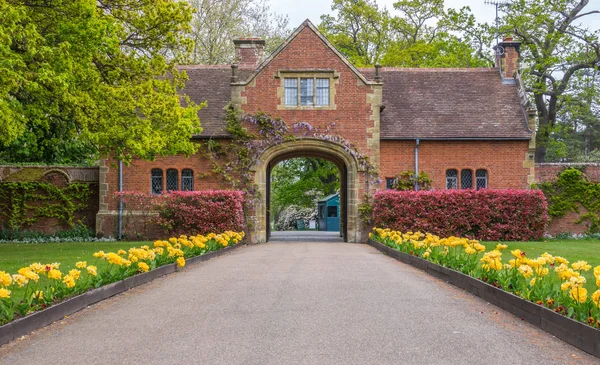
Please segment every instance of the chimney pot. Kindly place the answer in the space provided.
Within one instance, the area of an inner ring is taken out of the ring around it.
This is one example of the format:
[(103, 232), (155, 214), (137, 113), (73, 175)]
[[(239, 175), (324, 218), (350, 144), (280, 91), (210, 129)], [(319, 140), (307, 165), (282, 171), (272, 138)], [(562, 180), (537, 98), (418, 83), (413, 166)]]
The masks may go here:
[(496, 66), (500, 71), (501, 74), (504, 79), (511, 79), (515, 77), (515, 73), (519, 71), (519, 62), (520, 42), (515, 42), (512, 36), (505, 36), (503, 41), (493, 48), (496, 52)]
[(376, 63), (375, 66), (375, 82), (381, 83), (382, 81), (382, 77), (380, 71), (382, 66), (378, 63)]

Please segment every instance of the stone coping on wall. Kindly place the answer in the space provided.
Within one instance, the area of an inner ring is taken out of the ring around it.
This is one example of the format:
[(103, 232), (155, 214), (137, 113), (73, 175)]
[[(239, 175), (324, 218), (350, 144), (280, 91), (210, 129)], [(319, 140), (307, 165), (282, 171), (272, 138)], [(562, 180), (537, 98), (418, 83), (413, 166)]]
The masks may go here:
[(52, 173), (57, 173), (63, 176), (67, 183), (77, 182), (90, 183), (99, 183), (99, 167), (87, 167), (52, 165), (6, 165), (0, 164), (0, 182), (14, 182), (37, 181), (44, 181), (45, 176)]
[[(180, 270), (175, 263), (162, 266), (150, 271), (132, 276), (120, 281), (103, 286), (65, 300), (43, 310), (35, 312), (31, 314), (4, 325), (0, 326), (0, 346), (20, 337), (58, 321), (91, 305), (141, 285), (152, 281), (160, 277)], [(186, 259), (186, 265), (191, 265), (203, 262), (230, 252), (247, 244), (244, 242), (232, 246), (226, 247), (220, 250)]]
[(367, 243), (380, 251), (397, 260), (425, 271), (429, 274), (447, 282), (483, 299), (547, 332), (552, 335), (596, 357), (600, 357), (600, 330), (592, 328), (586, 324), (579, 322), (557, 313), (545, 307), (523, 299), (518, 296), (495, 287), (475, 278), (454, 270), (440, 266), (416, 256), (410, 255), (393, 249), (378, 242), (369, 239)]

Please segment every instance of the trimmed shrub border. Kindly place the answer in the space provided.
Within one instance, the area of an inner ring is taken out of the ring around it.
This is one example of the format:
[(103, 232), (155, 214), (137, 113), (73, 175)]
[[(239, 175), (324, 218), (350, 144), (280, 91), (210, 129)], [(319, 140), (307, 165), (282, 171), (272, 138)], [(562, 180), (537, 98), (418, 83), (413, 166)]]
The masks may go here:
[[(162, 276), (178, 271), (177, 264), (173, 263), (162, 266), (150, 271), (132, 276), (120, 281), (113, 283), (94, 289), (51, 306), (45, 309), (31, 314), (4, 325), (0, 327), (0, 346), (20, 337), (58, 321), (91, 305), (141, 285), (152, 281)], [(245, 241), (222, 249), (186, 259), (186, 266), (200, 263), (225, 254), (241, 246), (246, 246)]]
[(397, 260), (415, 267), (481, 298), (490, 303), (534, 325), (552, 335), (596, 357), (600, 357), (600, 331), (580, 322), (571, 319), (544, 307), (523, 299), (513, 294), (497, 288), (482, 281), (454, 270), (437, 265), (424, 259), (401, 252), (369, 239), (368, 244), (380, 251)]

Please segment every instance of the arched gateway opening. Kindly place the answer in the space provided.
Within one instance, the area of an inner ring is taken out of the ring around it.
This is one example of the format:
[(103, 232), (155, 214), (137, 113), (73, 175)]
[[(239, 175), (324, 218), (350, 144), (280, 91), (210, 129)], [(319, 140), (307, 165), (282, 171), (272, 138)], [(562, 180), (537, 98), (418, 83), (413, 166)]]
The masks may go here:
[(270, 218), (269, 214), (270, 188), (270, 178), (271, 168), (281, 161), (298, 157), (311, 157), (323, 159), (330, 161), (336, 165), (340, 172), (340, 230), (343, 240), (347, 242), (360, 242), (358, 211), (358, 192), (359, 178), (358, 163), (354, 157), (340, 145), (329, 141), (314, 139), (299, 139), (292, 141), (287, 141), (273, 146), (264, 151), (254, 169), (255, 182), (258, 188), (259, 198), (255, 208), (254, 227), (254, 242), (267, 242), (270, 237)]

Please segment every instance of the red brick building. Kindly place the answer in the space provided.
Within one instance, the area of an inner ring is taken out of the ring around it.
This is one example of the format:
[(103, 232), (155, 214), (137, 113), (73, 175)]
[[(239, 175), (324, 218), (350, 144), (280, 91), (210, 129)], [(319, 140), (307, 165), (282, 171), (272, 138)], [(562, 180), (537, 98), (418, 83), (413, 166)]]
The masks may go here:
[[(534, 154), (533, 115), (526, 102), (516, 73), (519, 44), (507, 38), (501, 45), (496, 68), (443, 69), (356, 68), (307, 20), (271, 55), (263, 61), (264, 41), (256, 39), (235, 40), (237, 65), (206, 66), (202, 65), (182, 66), (190, 78), (183, 91), (198, 103), (207, 101), (207, 106), (198, 112), (204, 131), (194, 139), (200, 140), (231, 138), (225, 130), (224, 111), (229, 103), (244, 113), (264, 112), (282, 118), (289, 126), (302, 122), (330, 135), (336, 135), (351, 143), (356, 151), (366, 156), (379, 175), (381, 184), (372, 184), (360, 162), (340, 144), (298, 132), (296, 141), (274, 145), (263, 152), (259, 163), (253, 170), (262, 198), (255, 210), (252, 241), (262, 242), (268, 239), (268, 196), (270, 167), (283, 160), (294, 157), (311, 156), (329, 159), (340, 168), (342, 179), (341, 200), (342, 234), (348, 242), (363, 241), (357, 209), (366, 193), (383, 188), (400, 172), (410, 170), (428, 173), (433, 180), (433, 189), (468, 188), (528, 188), (534, 177)], [(194, 190), (228, 188), (216, 175), (204, 176), (211, 170), (211, 162), (199, 154), (191, 157), (176, 156), (160, 158), (153, 162), (135, 160), (122, 170), (122, 189), (159, 193), (171, 190)], [(97, 217), (97, 232), (115, 236), (118, 205), (112, 194), (119, 189), (119, 170), (109, 160), (102, 162), (100, 169), (100, 210)]]

